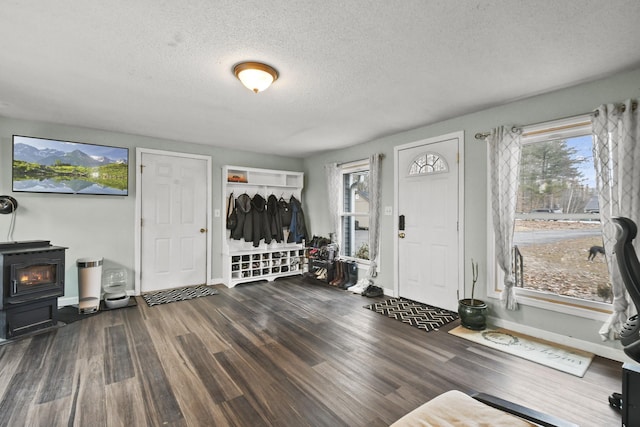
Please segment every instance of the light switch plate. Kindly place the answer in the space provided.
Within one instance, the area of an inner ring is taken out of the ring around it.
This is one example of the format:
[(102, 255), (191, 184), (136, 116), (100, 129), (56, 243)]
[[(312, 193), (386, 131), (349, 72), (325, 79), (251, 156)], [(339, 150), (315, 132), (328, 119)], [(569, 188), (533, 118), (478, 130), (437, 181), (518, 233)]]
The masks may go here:
[(220, 209), (215, 209), (214, 212), (214, 217), (216, 217), (216, 218), (220, 217), (221, 213)]

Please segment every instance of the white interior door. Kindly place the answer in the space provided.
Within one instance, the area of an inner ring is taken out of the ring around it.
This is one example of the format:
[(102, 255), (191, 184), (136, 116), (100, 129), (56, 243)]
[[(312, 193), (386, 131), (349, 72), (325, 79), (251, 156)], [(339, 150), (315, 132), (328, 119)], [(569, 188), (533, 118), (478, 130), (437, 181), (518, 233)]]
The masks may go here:
[(206, 283), (208, 250), (207, 245), (208, 162), (204, 159), (141, 152), (140, 195), (141, 199), (140, 212), (141, 221), (140, 290), (144, 292)]
[[(442, 308), (456, 311), (461, 275), (459, 262), (460, 256), (459, 227), (459, 170), (458, 155), (462, 137), (449, 135), (443, 139), (434, 138), (422, 144), (398, 149), (396, 153), (398, 232), (397, 241), (398, 290), (399, 296)], [(402, 227), (401, 215), (404, 219), (404, 227)]]

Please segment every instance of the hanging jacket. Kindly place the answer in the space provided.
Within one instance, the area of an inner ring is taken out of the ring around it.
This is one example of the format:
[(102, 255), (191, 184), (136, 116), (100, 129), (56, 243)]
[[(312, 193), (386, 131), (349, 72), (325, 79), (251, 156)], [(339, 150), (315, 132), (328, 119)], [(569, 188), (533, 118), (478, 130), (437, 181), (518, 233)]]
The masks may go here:
[(302, 209), (301, 202), (299, 201), (292, 195), (290, 199), (289, 203), (292, 213), (291, 223), (289, 227), (289, 235), (287, 241), (289, 243), (302, 243), (302, 241), (308, 239), (308, 235), (305, 222), (304, 213)]
[(231, 234), (232, 239), (237, 240), (243, 239), (246, 241), (251, 241), (253, 237), (253, 228), (251, 206), (251, 198), (245, 193), (236, 198), (235, 204), (237, 215), (237, 224)]
[(280, 213), (282, 224), (282, 226), (288, 228), (291, 222), (291, 211), (289, 203), (282, 197), (278, 201), (278, 209)]
[[(261, 195), (257, 194), (251, 199), (252, 219), (253, 228), (252, 233), (253, 246), (258, 247), (260, 243), (260, 240), (264, 239), (266, 244), (269, 244), (272, 240), (270, 229), (269, 220), (266, 208), (266, 200)], [(244, 241), (247, 241), (246, 237)]]
[(279, 202), (275, 195), (272, 194), (268, 197), (267, 202), (267, 212), (269, 220), (269, 229), (272, 239), (279, 243), (283, 241), (284, 239), (283, 227), (281, 213), (279, 207)]

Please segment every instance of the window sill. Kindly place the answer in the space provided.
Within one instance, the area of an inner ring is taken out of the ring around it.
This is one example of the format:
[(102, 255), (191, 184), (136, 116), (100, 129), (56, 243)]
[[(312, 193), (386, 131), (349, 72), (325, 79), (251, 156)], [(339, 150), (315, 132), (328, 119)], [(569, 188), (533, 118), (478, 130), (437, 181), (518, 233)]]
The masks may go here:
[[(369, 260), (365, 260), (353, 257), (344, 256), (340, 256), (339, 259), (345, 261), (355, 261), (357, 264), (359, 269), (368, 269), (370, 265), (370, 261)], [(378, 271), (379, 273), (379, 269), (378, 267)]]
[(350, 256), (340, 255), (339, 258), (342, 259), (350, 261), (355, 261), (359, 263), (360, 264), (364, 264), (369, 265), (370, 261), (368, 260), (363, 259)]
[[(541, 291), (519, 288), (515, 288), (517, 302), (521, 305), (526, 306), (530, 306), (577, 317), (600, 321), (607, 321), (613, 311), (612, 304), (600, 302), (591, 301), (559, 295)], [(503, 275), (495, 263), (495, 270), (490, 270), (487, 277), (488, 283), (495, 283), (496, 287), (487, 287), (487, 298), (500, 300), (502, 289)]]
[(531, 306), (565, 314), (589, 319), (593, 320), (606, 321), (612, 313), (612, 304), (590, 301), (537, 291), (528, 290), (518, 288), (516, 291), (517, 300), (520, 305)]

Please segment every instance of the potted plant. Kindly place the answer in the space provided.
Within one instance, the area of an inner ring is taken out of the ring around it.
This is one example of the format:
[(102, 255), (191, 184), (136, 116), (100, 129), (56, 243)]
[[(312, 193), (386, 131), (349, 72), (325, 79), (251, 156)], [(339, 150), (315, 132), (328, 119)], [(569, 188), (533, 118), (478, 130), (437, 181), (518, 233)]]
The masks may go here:
[(459, 299), (458, 311), (461, 321), (462, 326), (474, 330), (482, 330), (486, 328), (486, 322), (488, 306), (484, 301), (474, 298), (475, 286), (478, 279), (478, 263), (471, 259), (472, 269), (472, 283), (471, 298), (463, 299)]

